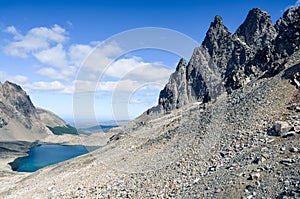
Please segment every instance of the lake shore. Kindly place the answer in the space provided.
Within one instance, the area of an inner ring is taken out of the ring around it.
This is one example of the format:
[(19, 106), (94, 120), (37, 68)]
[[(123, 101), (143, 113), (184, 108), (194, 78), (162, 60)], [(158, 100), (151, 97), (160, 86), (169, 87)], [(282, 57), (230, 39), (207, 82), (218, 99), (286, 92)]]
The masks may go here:
[(23, 172), (19, 172), (13, 171), (9, 164), (9, 163), (14, 161), (17, 158), (27, 156), (28, 152), (31, 147), (40, 145), (41, 144), (48, 144), (71, 145), (97, 146), (99, 147), (106, 144), (113, 131), (109, 133), (96, 133), (89, 135), (59, 135), (61, 136), (54, 135), (50, 135), (42, 140), (30, 141), (0, 141), (0, 180), (1, 184), (0, 189), (0, 193), (6, 191), (15, 184), (19, 182), (23, 179), (31, 175), (32, 173)]

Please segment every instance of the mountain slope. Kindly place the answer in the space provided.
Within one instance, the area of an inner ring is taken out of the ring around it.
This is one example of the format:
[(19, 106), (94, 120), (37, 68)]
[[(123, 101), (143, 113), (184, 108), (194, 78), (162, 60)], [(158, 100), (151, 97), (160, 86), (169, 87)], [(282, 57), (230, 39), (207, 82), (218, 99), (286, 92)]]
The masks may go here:
[(13, 83), (6, 81), (4, 84), (0, 83), (0, 141), (12, 141), (16, 140), (33, 141), (38, 140), (44, 138), (49, 135), (52, 135), (52, 133), (47, 126), (53, 127), (60, 126), (65, 126), (66, 124), (63, 120), (54, 114), (50, 112), (40, 108), (36, 108), (32, 103), (29, 97), (23, 89), (19, 86)]
[(53, 113), (52, 112), (39, 107), (36, 108), (37, 113), (39, 116), (43, 124), (50, 127), (62, 126), (66, 126), (68, 124), (65, 121), (58, 116)]

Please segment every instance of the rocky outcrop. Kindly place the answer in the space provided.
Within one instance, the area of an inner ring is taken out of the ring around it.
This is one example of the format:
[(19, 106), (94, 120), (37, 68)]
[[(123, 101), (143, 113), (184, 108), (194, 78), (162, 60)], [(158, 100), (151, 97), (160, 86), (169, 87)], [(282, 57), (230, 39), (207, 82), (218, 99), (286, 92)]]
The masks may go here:
[(270, 15), (266, 12), (259, 10), (261, 9), (255, 8), (250, 11), (246, 19), (242, 25), (238, 28), (235, 34), (240, 40), (244, 42), (255, 51), (260, 50), (271, 44), (277, 34), (275, 27), (273, 25)]
[(146, 114), (162, 114), (194, 102), (204, 103), (212, 101), (225, 92), (230, 93), (234, 90), (239, 88), (250, 82), (254, 79), (265, 74), (265, 77), (273, 76), (285, 68), (286, 59), (295, 53), (299, 51), (300, 41), (300, 23), (299, 19), (300, 15), (300, 7), (295, 7), (287, 10), (284, 14), (282, 18), (278, 20), (274, 26), (268, 13), (257, 8), (252, 9), (248, 14), (245, 20), (233, 35), (224, 24), (220, 16), (216, 16), (209, 29), (201, 46), (197, 47), (188, 63), (181, 59), (175, 71), (171, 76), (168, 83), (160, 94), (157, 106), (148, 110)]
[(52, 134), (52, 133), (47, 126), (53, 127), (58, 126), (65, 126), (66, 123), (64, 121), (54, 114), (42, 109), (38, 109), (34, 106), (26, 92), (19, 86), (6, 80), (5, 84), (0, 83), (0, 141), (24, 140), (29, 141), (37, 140), (45, 137)]
[(284, 14), (282, 18), (277, 21), (275, 27), (278, 33), (278, 35), (275, 40), (274, 42), (275, 48), (276, 58), (283, 58), (287, 57), (291, 55), (300, 48), (300, 31), (299, 33), (300, 25), (300, 20), (299, 22), (300, 14), (300, 9), (299, 7), (295, 7), (287, 10)]

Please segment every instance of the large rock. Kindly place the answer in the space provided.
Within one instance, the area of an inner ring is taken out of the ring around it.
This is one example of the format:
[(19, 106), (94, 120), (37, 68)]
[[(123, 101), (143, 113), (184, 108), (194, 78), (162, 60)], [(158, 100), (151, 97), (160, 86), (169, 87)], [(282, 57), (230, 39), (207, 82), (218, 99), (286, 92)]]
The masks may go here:
[(291, 130), (292, 126), (287, 122), (282, 121), (278, 121), (274, 123), (273, 127), (274, 135), (279, 136), (283, 135)]

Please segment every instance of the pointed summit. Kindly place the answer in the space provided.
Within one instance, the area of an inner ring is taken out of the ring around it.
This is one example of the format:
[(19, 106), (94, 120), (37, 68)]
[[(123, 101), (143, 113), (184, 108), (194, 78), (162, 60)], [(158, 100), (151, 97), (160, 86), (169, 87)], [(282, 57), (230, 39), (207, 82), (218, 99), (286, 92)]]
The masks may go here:
[(228, 36), (232, 35), (228, 29), (223, 25), (223, 21), (221, 17), (217, 15), (214, 19), (214, 22), (212, 22), (209, 29), (206, 34), (206, 36), (202, 44), (204, 46), (207, 48), (210, 54), (217, 49), (219, 45), (218, 45), (223, 39), (228, 37)]
[(276, 32), (275, 27), (274, 27), (270, 16), (268, 12), (263, 11), (258, 8), (253, 8), (255, 9), (250, 10), (244, 22), (237, 30), (235, 34), (236, 35), (244, 42), (249, 46), (257, 50), (257, 49), (261, 49), (263, 48), (271, 42), (276, 36)]
[(221, 16), (217, 15), (216, 15), (214, 19), (214, 22), (210, 25), (215, 27), (218, 26), (223, 25), (223, 20)]
[(177, 63), (176, 71), (179, 71), (181, 69), (179, 68), (186, 67), (186, 60), (182, 58), (181, 58), (178, 64)]

